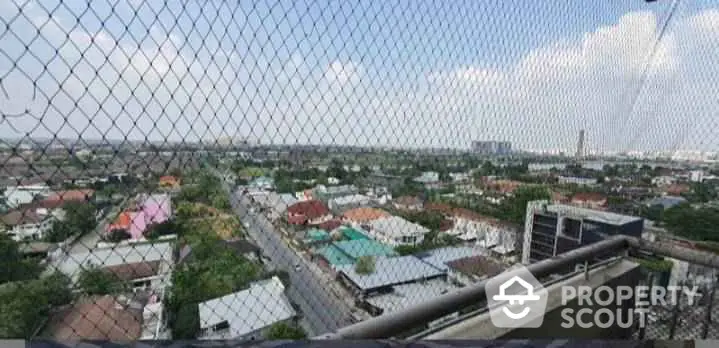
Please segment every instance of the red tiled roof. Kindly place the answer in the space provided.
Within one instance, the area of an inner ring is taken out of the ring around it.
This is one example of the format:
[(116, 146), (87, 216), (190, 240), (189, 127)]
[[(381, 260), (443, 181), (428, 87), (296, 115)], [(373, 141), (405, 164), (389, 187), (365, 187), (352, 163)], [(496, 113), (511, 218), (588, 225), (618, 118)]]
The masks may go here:
[(320, 217), (326, 215), (330, 213), (329, 209), (319, 200), (310, 200), (306, 201), (298, 202), (288, 207), (287, 210), (288, 213), (296, 215), (301, 215), (308, 219), (312, 219)]
[(361, 207), (359, 208), (351, 209), (343, 213), (343, 217), (348, 220), (361, 223), (370, 221), (385, 217), (389, 217), (391, 215), (383, 210), (375, 208), (367, 207)]
[(141, 335), (142, 323), (142, 311), (128, 308), (120, 308), (112, 296), (107, 295), (90, 297), (66, 310), (59, 312), (50, 319), (48, 329), (51, 336), (58, 340), (105, 340), (126, 341), (139, 339)]
[(89, 200), (95, 194), (95, 190), (89, 189), (80, 189), (76, 190), (57, 191), (44, 200), (49, 201), (62, 201), (66, 202), (70, 201), (77, 202), (85, 202)]
[(592, 192), (579, 192), (581, 193), (577, 193), (572, 197), (572, 201), (588, 201), (599, 202), (603, 201), (607, 199), (606, 196), (600, 193)]

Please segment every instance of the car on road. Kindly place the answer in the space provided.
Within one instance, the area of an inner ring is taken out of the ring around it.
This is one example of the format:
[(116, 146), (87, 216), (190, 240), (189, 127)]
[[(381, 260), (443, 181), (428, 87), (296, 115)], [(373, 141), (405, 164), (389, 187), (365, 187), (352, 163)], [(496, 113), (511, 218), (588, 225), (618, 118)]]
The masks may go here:
[(300, 271), (301, 267), (299, 263), (297, 265), (296, 263), (294, 267), (295, 271)]

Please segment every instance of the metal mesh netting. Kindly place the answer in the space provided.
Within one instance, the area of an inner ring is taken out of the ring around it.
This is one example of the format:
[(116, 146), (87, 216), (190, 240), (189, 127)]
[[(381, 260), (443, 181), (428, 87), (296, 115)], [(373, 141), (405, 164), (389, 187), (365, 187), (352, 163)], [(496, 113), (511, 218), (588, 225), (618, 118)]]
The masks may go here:
[[(714, 59), (719, 37), (719, 12), (710, 1), (531, 3), (525, 1), (389, 2), (313, 1), (110, 1), (0, 1), (0, 178), (3, 182), (0, 295), (0, 337), (50, 337), (68, 339), (298, 338), (331, 332), (361, 320), (403, 309), (477, 282), (521, 260), (526, 202), (539, 198), (592, 204), (595, 195), (605, 195), (601, 209), (640, 215), (650, 214), (641, 203), (689, 180), (671, 160), (714, 160), (718, 69)], [(716, 199), (712, 184), (687, 188), (689, 198), (703, 204)], [(635, 196), (615, 188), (648, 189)], [(631, 164), (627, 156), (639, 156), (646, 162)]]

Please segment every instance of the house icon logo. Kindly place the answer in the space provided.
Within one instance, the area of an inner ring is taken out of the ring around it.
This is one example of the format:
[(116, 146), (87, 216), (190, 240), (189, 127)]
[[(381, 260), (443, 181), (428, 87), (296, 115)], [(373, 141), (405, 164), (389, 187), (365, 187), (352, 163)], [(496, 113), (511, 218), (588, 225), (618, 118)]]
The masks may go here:
[(523, 266), (518, 265), (489, 280), (485, 289), (487, 296), (491, 320), (495, 326), (503, 328), (536, 328), (542, 326), (547, 300), (547, 292), (540, 282)]

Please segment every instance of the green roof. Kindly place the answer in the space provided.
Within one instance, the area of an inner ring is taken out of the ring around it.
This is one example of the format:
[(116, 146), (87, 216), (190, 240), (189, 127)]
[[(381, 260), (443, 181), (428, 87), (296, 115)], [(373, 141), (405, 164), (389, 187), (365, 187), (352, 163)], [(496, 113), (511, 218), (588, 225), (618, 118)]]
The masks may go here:
[(332, 265), (338, 265), (353, 264), (355, 260), (354, 260), (337, 247), (334, 244), (318, 249), (317, 253), (321, 255)]
[(374, 240), (368, 239), (358, 239), (355, 240), (335, 242), (334, 245), (350, 257), (354, 259), (364, 256), (396, 256), (397, 254), (391, 247)]
[(330, 238), (329, 234), (324, 230), (320, 229), (312, 229), (308, 231), (307, 232), (307, 239), (315, 241), (318, 241), (329, 240)]
[(317, 250), (317, 253), (323, 256), (330, 264), (335, 266), (339, 265), (354, 264), (357, 258), (364, 256), (397, 256), (398, 254), (390, 247), (374, 240), (366, 239), (355, 240), (336, 242), (328, 246), (323, 247)]
[(368, 240), (369, 238), (365, 235), (356, 229), (349, 227), (345, 227), (341, 229), (342, 234), (343, 233), (344, 237), (350, 240)]

